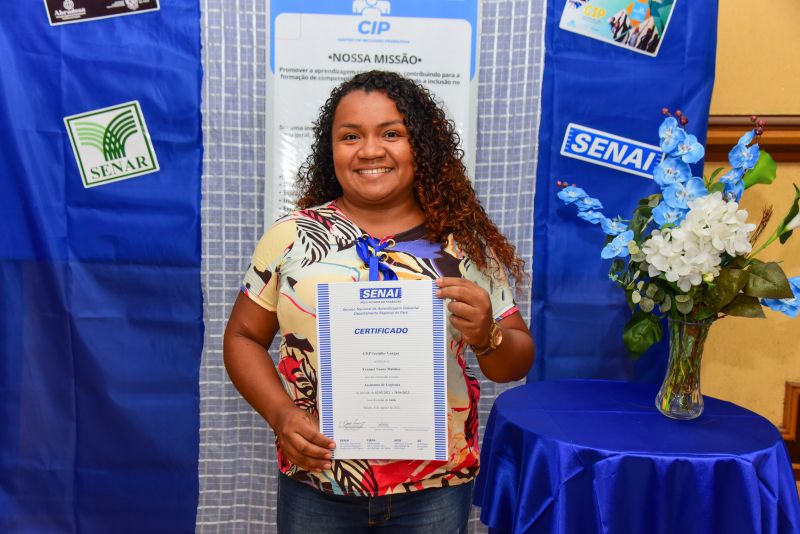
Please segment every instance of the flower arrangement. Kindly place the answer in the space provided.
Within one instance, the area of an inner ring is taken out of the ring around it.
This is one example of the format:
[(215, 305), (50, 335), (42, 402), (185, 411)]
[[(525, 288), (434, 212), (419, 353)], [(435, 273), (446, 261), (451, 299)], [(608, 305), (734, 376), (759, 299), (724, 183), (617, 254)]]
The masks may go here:
[[(675, 372), (674, 381), (686, 381), (688, 375), (699, 375), (699, 359), (707, 330), (713, 321), (726, 316), (764, 317), (763, 305), (795, 317), (800, 307), (800, 276), (788, 279), (778, 262), (762, 262), (756, 256), (776, 240), (783, 244), (800, 225), (800, 190), (795, 184), (795, 195), (787, 213), (770, 236), (755, 248), (772, 215), (771, 207), (766, 208), (757, 222), (748, 222), (748, 213), (737, 204), (747, 189), (758, 184), (770, 184), (776, 179), (776, 164), (767, 152), (760, 149), (757, 143), (764, 131), (765, 122), (752, 116), (755, 127), (743, 135), (729, 153), (730, 170), (717, 169), (708, 177), (697, 177), (691, 167), (704, 157), (704, 147), (683, 129), (689, 121), (681, 112), (664, 109), (665, 119), (659, 129), (659, 144), (665, 158), (654, 170), (653, 178), (661, 191), (640, 200), (630, 219), (610, 218), (602, 213), (602, 203), (579, 187), (558, 181), (558, 197), (566, 204), (576, 207), (578, 217), (601, 228), (608, 238), (600, 256), (612, 261), (608, 277), (623, 288), (633, 315), (624, 328), (623, 341), (633, 357), (638, 357), (663, 336), (660, 318), (670, 318), (670, 373)], [(678, 390), (686, 385), (676, 383), (664, 403), (681, 402)], [(672, 356), (685, 360), (673, 370)]]

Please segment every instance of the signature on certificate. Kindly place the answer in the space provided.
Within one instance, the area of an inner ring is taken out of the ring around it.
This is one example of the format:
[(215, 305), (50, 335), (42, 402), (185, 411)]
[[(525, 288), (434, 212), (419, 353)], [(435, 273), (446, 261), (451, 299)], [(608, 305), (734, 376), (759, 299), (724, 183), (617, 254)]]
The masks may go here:
[(360, 429), (364, 427), (365, 421), (358, 418), (353, 419), (344, 419), (339, 423), (339, 427), (345, 429)]

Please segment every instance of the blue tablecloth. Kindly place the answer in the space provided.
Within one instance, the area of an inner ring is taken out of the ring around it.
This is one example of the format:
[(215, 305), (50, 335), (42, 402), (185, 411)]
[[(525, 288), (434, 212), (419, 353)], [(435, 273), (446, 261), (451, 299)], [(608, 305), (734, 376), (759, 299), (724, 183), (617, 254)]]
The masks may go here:
[(705, 396), (705, 412), (694, 421), (674, 421), (658, 413), (654, 405), (656, 386), (612, 381), (573, 380), (533, 383), (506, 391), (498, 397), (487, 424), (481, 457), (481, 471), (476, 484), (475, 504), (482, 507), (481, 520), (494, 532), (535, 533), (689, 534), (694, 533), (800, 533), (800, 504), (788, 455), (778, 430), (767, 419), (733, 404)]

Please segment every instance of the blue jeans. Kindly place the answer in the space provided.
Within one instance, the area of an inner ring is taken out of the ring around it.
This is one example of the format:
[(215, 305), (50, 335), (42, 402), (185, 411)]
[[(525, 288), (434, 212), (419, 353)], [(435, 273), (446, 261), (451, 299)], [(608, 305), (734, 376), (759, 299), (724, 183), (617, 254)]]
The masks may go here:
[(279, 478), (277, 509), (277, 525), (279, 534), (318, 534), (333, 533), (358, 534), (362, 533), (435, 534), (466, 534), (471, 504), (473, 483), (444, 488), (434, 488), (408, 493), (375, 497), (342, 496), (329, 494), (295, 481), (280, 473)]

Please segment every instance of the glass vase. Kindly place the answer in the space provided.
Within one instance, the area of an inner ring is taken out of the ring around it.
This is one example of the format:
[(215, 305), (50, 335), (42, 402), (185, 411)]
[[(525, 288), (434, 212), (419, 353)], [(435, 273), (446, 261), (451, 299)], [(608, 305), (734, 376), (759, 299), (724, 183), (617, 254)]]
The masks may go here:
[(712, 322), (689, 322), (669, 319), (668, 323), (669, 341), (669, 359), (666, 375), (656, 398), (655, 404), (659, 411), (666, 416), (674, 419), (689, 420), (700, 416), (704, 408), (700, 385), (700, 371), (704, 345)]

